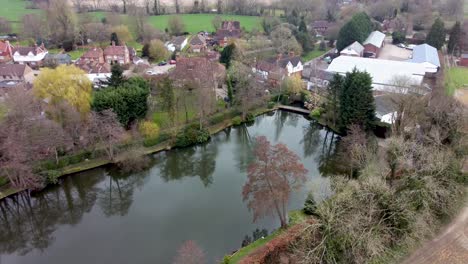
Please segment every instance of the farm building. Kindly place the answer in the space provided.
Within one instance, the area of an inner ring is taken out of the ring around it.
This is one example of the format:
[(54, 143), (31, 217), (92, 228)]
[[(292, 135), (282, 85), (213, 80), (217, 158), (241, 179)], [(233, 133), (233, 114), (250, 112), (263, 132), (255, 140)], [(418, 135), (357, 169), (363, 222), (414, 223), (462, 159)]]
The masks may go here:
[(340, 53), (342, 55), (351, 56), (362, 57), (364, 52), (364, 47), (358, 42), (356, 41), (350, 45), (342, 50)]
[(428, 73), (435, 73), (439, 70), (440, 66), (440, 63), (438, 54), (437, 49), (427, 44), (423, 44), (417, 46), (413, 48), (412, 58), (408, 61), (410, 62), (423, 64), (426, 69), (427, 74)]
[(364, 42), (363, 44), (364, 48), (364, 55), (367, 57), (377, 58), (379, 56), (380, 50), (384, 45), (385, 34), (379, 31), (373, 31)]
[(426, 92), (420, 89), (426, 72), (423, 64), (401, 61), (397, 61), (345, 56), (340, 56), (333, 60), (326, 71), (332, 73), (336, 73), (344, 75), (354, 69), (368, 72), (372, 78), (373, 84), (373, 90), (378, 91), (405, 93), (409, 92), (424, 93)]

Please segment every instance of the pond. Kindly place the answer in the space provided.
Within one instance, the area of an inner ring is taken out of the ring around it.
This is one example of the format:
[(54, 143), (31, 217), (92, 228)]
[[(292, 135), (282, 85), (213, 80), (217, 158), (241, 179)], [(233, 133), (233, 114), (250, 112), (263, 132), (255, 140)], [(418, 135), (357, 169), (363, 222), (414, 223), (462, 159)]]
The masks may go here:
[(59, 183), (31, 196), (25, 192), (0, 201), (0, 263), (68, 264), (99, 263), (127, 264), (132, 263), (171, 263), (180, 245), (187, 240), (194, 240), (204, 251), (208, 263), (216, 263), (225, 255), (239, 248), (245, 235), (251, 235), (255, 229), (266, 229), (270, 232), (279, 227), (279, 221), (273, 216), (266, 217), (253, 224), (253, 216), (242, 199), (242, 187), (246, 181), (246, 167), (252, 159), (251, 149), (254, 136), (265, 135), (271, 142), (283, 142), (300, 157), (308, 171), (308, 182), (302, 190), (293, 194), (289, 206), (290, 210), (301, 209), (308, 191), (313, 190), (315, 196), (319, 199), (328, 193), (328, 179), (322, 175), (327, 170), (326, 161), (332, 151), (334, 143), (330, 132), (300, 115), (281, 111), (258, 117), (253, 125), (229, 128), (213, 136), (212, 140), (205, 145), (163, 152), (154, 155), (151, 168), (142, 172), (124, 175), (112, 167), (101, 168), (65, 177)]

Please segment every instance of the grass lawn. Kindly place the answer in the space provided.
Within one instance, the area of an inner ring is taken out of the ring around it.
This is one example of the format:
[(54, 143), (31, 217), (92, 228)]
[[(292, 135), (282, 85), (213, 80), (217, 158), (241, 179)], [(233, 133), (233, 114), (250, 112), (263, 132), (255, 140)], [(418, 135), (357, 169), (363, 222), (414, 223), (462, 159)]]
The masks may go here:
[[(241, 259), (245, 257), (252, 252), (265, 244), (281, 234), (286, 230), (283, 229), (278, 229), (272, 233), (268, 236), (262, 239), (259, 239), (245, 247), (242, 248), (232, 256), (229, 263), (234, 264), (238, 263)], [(305, 221), (306, 217), (307, 217), (303, 212), (302, 210), (296, 210), (289, 212), (290, 224), (290, 225), (294, 225), (299, 223)]]
[(323, 51), (316, 49), (314, 49), (314, 50), (307, 53), (303, 55), (302, 54), (302, 58), (303, 62), (306, 62), (323, 55), (324, 54), (328, 52), (328, 50)]
[(27, 14), (40, 12), (40, 10), (36, 9), (27, 9), (26, 7), (28, 3), (31, 3), (29, 1), (21, 0), (0, 0), (0, 17), (3, 17), (12, 22), (19, 22), (21, 19), (23, 15)]
[(468, 86), (468, 68), (459, 67), (455, 67), (450, 69), (445, 72), (445, 82), (447, 94), (452, 95), (454, 94), (455, 90), (459, 88), (464, 86)]

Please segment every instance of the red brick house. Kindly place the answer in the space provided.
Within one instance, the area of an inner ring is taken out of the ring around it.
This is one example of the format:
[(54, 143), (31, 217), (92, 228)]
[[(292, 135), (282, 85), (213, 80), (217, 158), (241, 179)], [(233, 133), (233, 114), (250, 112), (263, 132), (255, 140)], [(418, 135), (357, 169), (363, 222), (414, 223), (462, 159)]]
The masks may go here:
[(111, 43), (113, 44), (109, 46), (104, 49), (104, 60), (109, 64), (116, 63), (123, 64), (127, 64), (131, 63), (130, 53), (128, 48), (126, 45), (122, 46), (116, 46), (115, 43)]
[(379, 55), (381, 49), (384, 45), (385, 34), (379, 31), (373, 31), (364, 42), (363, 44), (364, 48), (364, 57), (368, 57), (377, 58)]
[(205, 51), (206, 49), (206, 41), (205, 37), (199, 34), (198, 34), (191, 39), (190, 44), (190, 49), (192, 52), (196, 52), (196, 53)]
[(98, 63), (104, 63), (104, 53), (102, 49), (98, 47), (94, 47), (85, 52), (80, 58), (77, 62), (79, 64), (86, 64), (91, 62)]
[(240, 38), (242, 33), (241, 30), (240, 22), (238, 21), (223, 21), (222, 24), (221, 28), (217, 30), (215, 37), (215, 41), (222, 47), (226, 46), (230, 40)]
[(9, 42), (10, 41), (0, 41), (0, 63), (6, 63), (12, 61), (13, 57), (13, 48)]
[(468, 67), (468, 53), (466, 54), (462, 54), (459, 62), (459, 66), (461, 66)]

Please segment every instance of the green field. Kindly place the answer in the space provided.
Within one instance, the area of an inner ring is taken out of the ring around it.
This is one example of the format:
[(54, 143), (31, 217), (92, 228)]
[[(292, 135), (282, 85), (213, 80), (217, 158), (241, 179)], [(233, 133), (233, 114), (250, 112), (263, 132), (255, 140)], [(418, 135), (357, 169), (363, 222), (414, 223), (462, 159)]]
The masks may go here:
[(35, 9), (27, 9), (26, 7), (28, 3), (27, 1), (23, 0), (0, 0), (0, 17), (3, 17), (12, 22), (19, 22), (21, 19), (23, 15), (33, 13), (40, 12), (39, 10)]
[(455, 67), (450, 69), (445, 72), (445, 81), (447, 93), (450, 95), (453, 95), (456, 89), (468, 86), (468, 68), (459, 67)]

